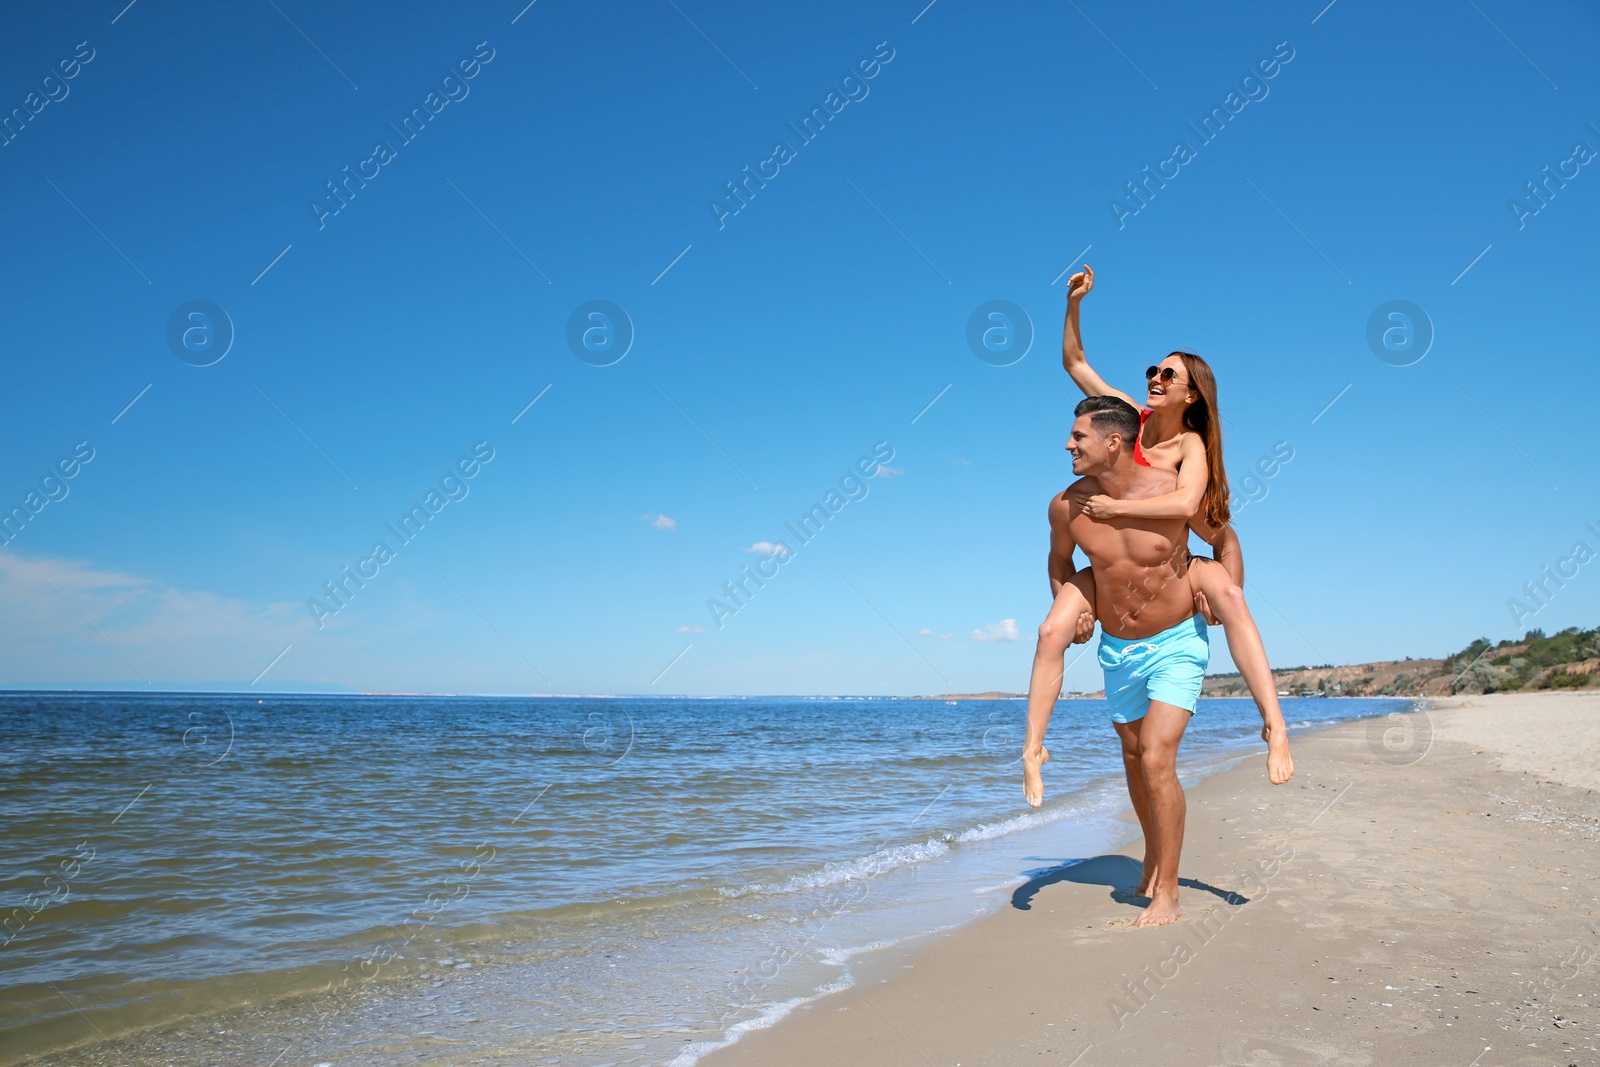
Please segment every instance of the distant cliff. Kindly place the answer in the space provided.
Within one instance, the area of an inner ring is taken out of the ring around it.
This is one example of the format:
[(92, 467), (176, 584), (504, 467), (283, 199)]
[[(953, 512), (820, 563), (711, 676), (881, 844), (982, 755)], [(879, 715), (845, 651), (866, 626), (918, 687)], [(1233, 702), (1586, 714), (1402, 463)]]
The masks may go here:
[[(1534, 629), (1523, 638), (1492, 643), (1484, 637), (1445, 659), (1411, 659), (1342, 666), (1298, 667), (1273, 671), (1279, 693), (1338, 696), (1412, 696), (1515, 691), (1525, 689), (1600, 687), (1600, 628), (1582, 631), (1574, 627), (1549, 636)], [(1248, 696), (1248, 690), (1238, 673), (1207, 676), (1202, 694), (1209, 697)]]

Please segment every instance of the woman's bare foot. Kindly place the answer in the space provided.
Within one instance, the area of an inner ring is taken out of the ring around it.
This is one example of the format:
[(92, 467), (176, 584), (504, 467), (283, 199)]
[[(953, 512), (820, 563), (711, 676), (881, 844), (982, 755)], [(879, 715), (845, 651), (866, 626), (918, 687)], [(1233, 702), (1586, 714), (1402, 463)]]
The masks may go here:
[(1178, 904), (1176, 894), (1162, 894), (1154, 896), (1151, 902), (1134, 921), (1133, 927), (1147, 927), (1171, 924), (1184, 915), (1184, 909)]
[(1041, 769), (1043, 765), (1049, 758), (1048, 750), (1042, 744), (1036, 754), (1023, 753), (1024, 779), (1024, 788), (1025, 798), (1030, 806), (1037, 808), (1042, 805), (1043, 785)]
[(1289, 745), (1285, 728), (1276, 728), (1264, 725), (1262, 731), (1263, 740), (1267, 741), (1269, 747), (1268, 758), (1269, 779), (1273, 785), (1285, 784), (1294, 774), (1294, 764)]

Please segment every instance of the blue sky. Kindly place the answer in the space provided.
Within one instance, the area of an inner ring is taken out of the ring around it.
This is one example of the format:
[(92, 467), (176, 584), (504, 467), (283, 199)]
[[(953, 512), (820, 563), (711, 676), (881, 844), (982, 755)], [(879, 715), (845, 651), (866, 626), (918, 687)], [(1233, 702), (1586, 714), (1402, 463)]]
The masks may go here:
[[(228, 7), (114, 2), (28, 9), (1, 40), (0, 107), (13, 115), (0, 156), (8, 255), (0, 494), (6, 508), (53, 494), (0, 548), (0, 685), (565, 693), (918, 693), (1025, 688), (1033, 629), (1047, 608), (1045, 503), (1072, 478), (1062, 447), (1076, 396), (1056, 357), (1066, 271), (1088, 258), (1099, 277), (1083, 315), (1090, 358), (1124, 389), (1173, 346), (1202, 352), (1218, 371), (1233, 480), (1284, 441), (1294, 454), (1238, 513), (1253, 602), (1275, 664), (1342, 662), (1454, 652), (1473, 638), (1596, 623), (1600, 564), (1585, 564), (1535, 606), (1522, 587), (1600, 537), (1600, 480), (1592, 460), (1597, 261), (1600, 14), (1576, 1), (1527, 10), (1499, 1), (1234, 5), (820, 4), (790, 11), (690, 2), (318, 6), (287, 0)], [(1032, 349), (1009, 367), (979, 360), (966, 341), (968, 317), (989, 300), (1010, 300), (1032, 320)], [(1366, 339), (1373, 312), (1394, 299), (1422, 308), (1432, 345), (1420, 361), (1378, 358)], [(624, 358), (574, 355), (568, 319), (591, 300), (621, 307), (634, 335)], [(234, 336), (225, 357), (176, 356), (168, 319), (196, 299), (222, 309)], [(790, 542), (794, 555), (721, 626), (706, 602), (764, 558), (759, 543)], [(876, 472), (807, 544), (785, 530), (862, 462)], [(311, 610), (346, 565), (373, 574), (335, 613)], [(746, 166), (770, 175), (736, 213), (712, 205)], [(439, 509), (408, 544), (387, 530), (433, 489)], [(1147, 166), (1170, 176), (1146, 201), (1111, 205)], [(1068, 672), (1068, 687), (1099, 686), (1091, 656)], [(791, 126), (819, 107), (831, 116), (807, 142)], [(325, 185), (361, 172), (341, 206)], [(1220, 107), (1211, 140), (1189, 126)]]

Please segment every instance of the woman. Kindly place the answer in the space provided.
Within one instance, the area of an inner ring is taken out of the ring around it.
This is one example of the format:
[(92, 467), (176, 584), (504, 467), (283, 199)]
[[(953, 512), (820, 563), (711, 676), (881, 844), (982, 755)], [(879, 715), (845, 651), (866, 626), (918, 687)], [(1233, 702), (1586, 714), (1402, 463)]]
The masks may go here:
[[(1216, 561), (1194, 556), (1187, 579), (1203, 616), (1224, 626), (1230, 652), (1263, 717), (1262, 737), (1269, 745), (1268, 768), (1272, 784), (1286, 783), (1294, 769), (1272, 675), (1261, 639), (1242, 593), (1243, 569), (1237, 538), (1230, 525), (1229, 492), (1224, 466), (1215, 379), (1207, 363), (1195, 354), (1174, 352), (1149, 369), (1139, 435), (1133, 452), (1136, 463), (1177, 472), (1177, 487), (1170, 493), (1142, 500), (1116, 500), (1100, 494), (1086, 500), (1082, 512), (1091, 519), (1140, 518), (1188, 518), (1191, 529), (1216, 550)], [(1052, 580), (1057, 598), (1040, 629), (1029, 698), (1030, 722), (1049, 720), (1047, 714), (1036, 720), (1034, 704), (1052, 703), (1059, 692), (1062, 657), (1068, 645), (1090, 639), (1095, 608), (1092, 574), (1086, 570), (1065, 581)], [(1081, 342), (1078, 307), (1095, 282), (1091, 267), (1069, 279), (1067, 316), (1063, 337), (1063, 366), (1085, 395), (1112, 395), (1140, 408), (1133, 396), (1110, 387), (1088, 363)], [(1037, 769), (1048, 756), (1039, 737), (1030, 736), (1025, 744), (1025, 795), (1035, 807), (1043, 800)]]

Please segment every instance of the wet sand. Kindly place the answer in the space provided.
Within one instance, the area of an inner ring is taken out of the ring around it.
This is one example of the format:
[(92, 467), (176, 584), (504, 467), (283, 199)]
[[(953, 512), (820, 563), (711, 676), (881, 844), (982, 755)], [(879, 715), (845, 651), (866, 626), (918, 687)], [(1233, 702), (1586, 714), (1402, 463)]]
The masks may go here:
[(1296, 778), (1281, 788), (1267, 783), (1264, 753), (1191, 789), (1182, 879), (1183, 921), (1158, 929), (1132, 929), (1141, 844), (1036, 876), (996, 914), (910, 952), (857, 961), (855, 988), (823, 998), (701, 1060), (705, 1067), (1004, 1065), (1324, 1065), (1458, 1064), (1463, 1067), (1600, 1063), (1600, 693), (1551, 693), (1439, 699), (1424, 713), (1344, 724), (1296, 740)]

